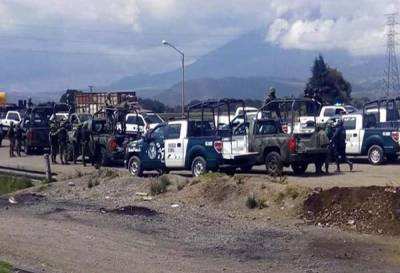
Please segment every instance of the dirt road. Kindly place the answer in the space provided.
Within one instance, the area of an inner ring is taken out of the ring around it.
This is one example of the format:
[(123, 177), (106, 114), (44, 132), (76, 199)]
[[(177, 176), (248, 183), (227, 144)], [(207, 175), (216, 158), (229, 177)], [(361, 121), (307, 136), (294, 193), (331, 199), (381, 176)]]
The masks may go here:
[[(146, 202), (135, 196), (135, 192), (148, 191), (151, 178), (133, 179), (121, 168), (116, 169), (122, 174), (116, 177), (112, 174), (102, 178), (98, 186), (89, 188), (89, 182), (100, 178), (91, 175), (80, 177), (85, 173), (96, 172), (90, 167), (56, 165), (53, 169), (60, 174), (59, 179), (71, 177), (69, 181), (58, 182), (46, 187), (40, 186), (24, 192), (17, 205), (10, 204), (5, 196), (0, 199), (0, 260), (5, 260), (34, 272), (244, 272), (272, 272), (276, 273), (305, 272), (400, 272), (400, 238), (394, 237), (359, 234), (355, 232), (342, 231), (334, 227), (324, 227), (306, 224), (291, 212), (295, 207), (294, 203), (288, 202), (270, 203), (268, 208), (251, 210), (247, 209), (244, 204), (246, 194), (250, 191), (273, 190), (275, 183), (258, 168), (250, 174), (240, 174), (233, 184), (212, 185), (209, 181), (196, 184), (187, 177), (187, 171), (171, 177), (175, 181), (193, 184), (179, 191), (175, 189)], [(317, 187), (380, 185), (399, 185), (400, 172), (397, 164), (373, 167), (358, 160), (353, 173), (345, 172), (341, 175), (315, 176), (311, 169), (304, 177), (295, 177), (287, 170), (287, 180), (290, 185), (300, 185), (312, 188)], [(6, 148), (0, 148), (0, 165), (15, 166), (40, 170), (44, 164), (42, 156), (35, 156), (8, 159)], [(133, 206), (130, 215), (110, 211), (123, 206)], [(240, 176), (247, 177), (243, 182)], [(72, 181), (74, 186), (67, 185)]]

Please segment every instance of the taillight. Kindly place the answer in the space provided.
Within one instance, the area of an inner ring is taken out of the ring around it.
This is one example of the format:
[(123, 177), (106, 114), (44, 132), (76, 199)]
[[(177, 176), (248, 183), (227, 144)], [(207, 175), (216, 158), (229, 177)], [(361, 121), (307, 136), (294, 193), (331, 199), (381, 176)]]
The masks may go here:
[(117, 150), (118, 145), (116, 140), (117, 139), (113, 138), (110, 140), (110, 144), (109, 146), (111, 151), (113, 151)]
[(214, 141), (214, 149), (219, 153), (221, 153), (223, 149), (223, 142), (221, 141)]
[(295, 153), (296, 151), (297, 142), (295, 137), (293, 137), (289, 139), (288, 144), (288, 151), (291, 153)]
[(391, 136), (393, 140), (393, 141), (398, 142), (399, 142), (400, 137), (400, 133), (398, 132), (393, 132), (392, 131)]

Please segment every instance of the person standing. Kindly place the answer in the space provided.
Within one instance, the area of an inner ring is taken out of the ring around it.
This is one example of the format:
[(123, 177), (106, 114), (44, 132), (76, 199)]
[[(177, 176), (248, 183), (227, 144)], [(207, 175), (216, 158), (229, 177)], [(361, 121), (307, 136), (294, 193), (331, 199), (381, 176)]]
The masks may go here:
[(331, 141), (334, 145), (335, 155), (335, 159), (337, 167), (336, 172), (340, 173), (340, 165), (343, 161), (344, 162), (348, 164), (351, 172), (353, 169), (353, 163), (349, 160), (348, 159), (346, 155), (346, 131), (343, 125), (343, 121), (340, 119), (338, 119), (334, 134), (333, 135)]
[(57, 153), (58, 147), (58, 140), (57, 131), (57, 127), (56, 123), (52, 123), (50, 127), (49, 136), (50, 150), (51, 156), (51, 160), (52, 164), (58, 164), (56, 160)]
[(14, 157), (15, 140), (15, 136), (14, 123), (12, 122), (11, 121), (10, 126), (7, 135), (7, 136), (9, 140), (9, 155), (10, 157)]
[[(330, 141), (325, 131), (322, 126), (317, 125), (316, 128), (317, 132), (317, 139), (319, 147), (324, 148), (326, 148), (329, 144)], [(328, 155), (325, 155), (325, 157), (321, 157), (316, 160), (315, 165), (316, 170), (316, 174), (319, 175), (323, 173), (322, 168), (325, 162), (326, 164), (326, 159)], [(328, 173), (328, 171), (325, 172)], [(326, 170), (326, 165), (325, 168)]]
[(329, 119), (326, 124), (325, 131), (325, 133), (329, 141), (327, 148), (327, 154), (325, 162), (325, 171), (327, 175), (329, 172), (329, 166), (334, 156), (334, 146), (331, 140), (333, 136), (334, 132), (333, 124), (333, 120)]
[(67, 142), (67, 133), (66, 126), (65, 122), (63, 122), (60, 127), (57, 131), (58, 143), (60, 159), (62, 165), (63, 165), (67, 164), (66, 160)]
[(73, 139), (72, 143), (73, 147), (73, 163), (76, 164), (77, 164), (77, 159), (79, 155), (79, 146), (81, 142), (81, 135), (82, 125), (80, 124), (74, 129), (73, 134)]
[(86, 167), (86, 154), (87, 154), (89, 150), (90, 132), (88, 128), (88, 124), (86, 123), (85, 122), (81, 129), (81, 137), (80, 135), (81, 146), (82, 158), (83, 166)]
[(272, 86), (269, 90), (269, 94), (267, 96), (265, 100), (265, 104), (267, 104), (271, 101), (276, 99), (276, 89), (273, 87)]
[(17, 156), (20, 157), (21, 157), (22, 140), (22, 130), (21, 126), (17, 125), (15, 129), (15, 133), (16, 147)]

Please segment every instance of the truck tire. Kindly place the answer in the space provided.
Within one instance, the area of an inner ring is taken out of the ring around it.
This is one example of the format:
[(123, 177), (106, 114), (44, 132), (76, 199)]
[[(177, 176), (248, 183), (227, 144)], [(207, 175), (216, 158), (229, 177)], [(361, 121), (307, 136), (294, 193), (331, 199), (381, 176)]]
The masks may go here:
[(292, 169), (294, 174), (297, 175), (303, 175), (306, 171), (308, 167), (308, 164), (304, 163), (292, 163), (291, 166)]
[(202, 156), (197, 156), (199, 157), (195, 157), (191, 165), (191, 169), (193, 177), (198, 177), (208, 172), (207, 162), (206, 161)]
[(273, 151), (271, 152), (270, 152), (266, 155), (265, 160), (266, 170), (269, 175), (274, 176), (278, 176), (282, 174), (283, 168), (281, 161), (281, 157), (279, 153)]
[(139, 177), (141, 177), (143, 174), (142, 164), (140, 158), (136, 156), (133, 156), (129, 159), (128, 164), (128, 169), (131, 175)]
[(381, 146), (377, 145), (372, 145), (368, 150), (368, 159), (371, 165), (380, 165), (384, 163), (385, 159), (384, 151), (383, 150)]

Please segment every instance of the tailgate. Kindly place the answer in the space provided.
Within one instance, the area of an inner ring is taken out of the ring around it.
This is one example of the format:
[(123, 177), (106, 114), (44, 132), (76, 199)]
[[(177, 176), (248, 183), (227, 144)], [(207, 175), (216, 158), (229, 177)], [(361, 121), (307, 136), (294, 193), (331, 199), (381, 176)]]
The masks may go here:
[(49, 145), (49, 128), (33, 128), (29, 129), (26, 136), (27, 140), (27, 143), (31, 146), (44, 147), (48, 147)]
[(246, 135), (243, 135), (239, 136), (234, 136), (231, 138), (226, 138), (222, 139), (223, 143), (223, 150), (222, 154), (224, 159), (237, 159), (247, 157), (252, 157), (258, 155), (258, 153), (256, 152), (249, 152), (248, 136)]
[(326, 153), (327, 151), (327, 147), (329, 143), (329, 139), (320, 137), (317, 133), (313, 132), (315, 133), (309, 134), (299, 134), (295, 135), (295, 136), (297, 140), (297, 145), (296, 149), (297, 153), (319, 154)]

